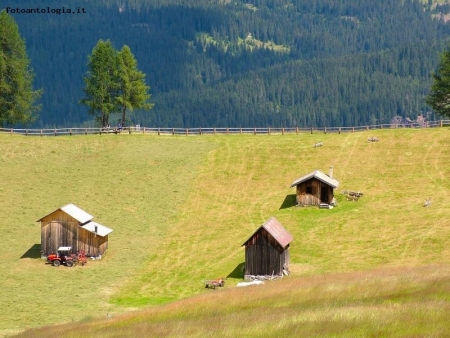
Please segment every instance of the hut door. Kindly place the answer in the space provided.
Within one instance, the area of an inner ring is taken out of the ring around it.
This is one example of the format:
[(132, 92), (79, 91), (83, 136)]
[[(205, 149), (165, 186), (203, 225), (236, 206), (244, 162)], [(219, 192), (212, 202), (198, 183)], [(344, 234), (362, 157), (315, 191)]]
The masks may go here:
[(328, 196), (328, 187), (326, 186), (322, 186), (321, 188), (320, 197), (321, 203), (329, 203)]

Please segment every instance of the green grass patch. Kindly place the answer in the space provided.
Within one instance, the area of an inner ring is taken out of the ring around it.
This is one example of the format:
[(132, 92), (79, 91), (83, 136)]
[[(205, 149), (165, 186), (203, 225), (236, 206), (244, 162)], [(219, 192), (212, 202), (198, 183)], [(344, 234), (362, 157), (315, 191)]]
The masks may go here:
[[(291, 336), (299, 332), (304, 336), (391, 336), (400, 327), (401, 336), (420, 336), (433, 326), (435, 335), (448, 332), (442, 321), (448, 305), (448, 277), (450, 225), (449, 215), (450, 135), (446, 129), (394, 129), (341, 134), (257, 135), (233, 135), (186, 137), (162, 137), (143, 135), (115, 135), (37, 138), (0, 135), (0, 173), (7, 183), (0, 186), (0, 207), (5, 210), (2, 228), (7, 243), (0, 248), (1, 303), (11, 310), (0, 315), (1, 333), (55, 323), (77, 321), (90, 316), (100, 317), (146, 308), (144, 312), (132, 312), (119, 320), (78, 326), (71, 334), (60, 327), (49, 330), (61, 334), (111, 337), (146, 332), (160, 332), (162, 336), (205, 336), (209, 332), (225, 332), (227, 336), (269, 336), (273, 334)], [(34, 257), (40, 237), (37, 219), (70, 201), (95, 216), (95, 220), (113, 229), (109, 251), (101, 261), (89, 262), (85, 268), (53, 268)], [(291, 246), (291, 275), (263, 292), (242, 290), (233, 287), (241, 278), (244, 250), (240, 245), (270, 216), (275, 216), (295, 238)], [(330, 165), (334, 165), (334, 177), (341, 182), (336, 192), (338, 206), (331, 210), (294, 206), (292, 181), (316, 169), (327, 172)], [(204, 280), (228, 276), (225, 290), (204, 290)], [(345, 189), (362, 191), (365, 195), (357, 202), (346, 201), (342, 194)], [(376, 135), (381, 141), (368, 143), (367, 138)], [(426, 197), (433, 201), (429, 207), (422, 207)], [(318, 141), (324, 142), (324, 147), (312, 147)], [(61, 318), (61, 307), (67, 315)]]
[(288, 53), (291, 49), (287, 46), (283, 45), (279, 45), (272, 41), (262, 41), (257, 39), (250, 34), (244, 38), (238, 38), (237, 41), (232, 41), (224, 39), (216, 39), (212, 36), (207, 33), (197, 33), (196, 39), (202, 43), (205, 51), (208, 45), (213, 45), (221, 49), (225, 52), (233, 46), (233, 45), (242, 46), (249, 50), (252, 50), (256, 48), (260, 48), (269, 49), (278, 52)]
[[(109, 302), (109, 298), (121, 288), (145, 263), (173, 223), (175, 217), (188, 196), (206, 153), (216, 146), (207, 139), (179, 138), (161, 138), (138, 135), (131, 137), (124, 135), (113, 135), (47, 138), (0, 135), (0, 173), (3, 180), (0, 190), (0, 207), (4, 216), (1, 228), (4, 240), (0, 248), (0, 271), (2, 283), (0, 290), (0, 302), (6, 310), (0, 313), (0, 330), (30, 327), (64, 321), (70, 321), (113, 311), (114, 307)], [(94, 216), (96, 221), (113, 229), (109, 239), (109, 250), (101, 261), (89, 261), (85, 267), (65, 268), (54, 268), (45, 264), (39, 257), (40, 225), (35, 220), (68, 203), (74, 203)], [(148, 302), (141, 299), (138, 303), (142, 306)]]

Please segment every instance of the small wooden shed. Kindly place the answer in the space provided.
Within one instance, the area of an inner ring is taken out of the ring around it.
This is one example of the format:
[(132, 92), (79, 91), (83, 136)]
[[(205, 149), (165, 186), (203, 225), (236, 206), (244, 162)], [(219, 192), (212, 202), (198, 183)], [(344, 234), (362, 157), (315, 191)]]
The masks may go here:
[(289, 248), (293, 238), (275, 217), (272, 217), (258, 228), (241, 246), (245, 246), (245, 268), (244, 275), (263, 276), (268, 275), (281, 276), (284, 272), (289, 272)]
[(339, 186), (339, 182), (333, 178), (333, 171), (331, 166), (330, 170), (330, 174), (328, 175), (318, 170), (316, 170), (306, 175), (295, 180), (290, 187), (296, 187), (296, 199), (297, 205), (306, 206), (318, 206), (321, 204), (331, 205), (334, 197), (334, 190)]
[(94, 256), (103, 255), (106, 251), (108, 247), (108, 235), (114, 230), (93, 221), (93, 216), (89, 214), (73, 204), (68, 204), (43, 217), (36, 222), (41, 222), (41, 253), (45, 255), (56, 251), (61, 246), (72, 247), (73, 253), (84, 251), (87, 256)]

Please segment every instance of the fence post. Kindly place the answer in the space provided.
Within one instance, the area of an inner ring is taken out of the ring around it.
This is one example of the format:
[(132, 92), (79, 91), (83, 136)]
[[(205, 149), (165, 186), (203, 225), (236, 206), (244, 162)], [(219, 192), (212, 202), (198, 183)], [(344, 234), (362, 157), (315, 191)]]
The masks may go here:
[(324, 127), (324, 133), (327, 134), (327, 129), (328, 128)]
[(255, 136), (257, 132), (256, 131), (256, 127), (254, 130), (254, 134)]
[(172, 135), (175, 135), (175, 132), (173, 127), (172, 130)]
[(145, 134), (146, 130), (145, 131), (146, 127), (143, 127), (143, 134)]
[(202, 135), (202, 129), (203, 128), (199, 127), (199, 135)]
[(242, 128), (240, 128), (240, 134), (242, 134)]
[(296, 126), (296, 134), (298, 134), (299, 130), (298, 126), (297, 128)]
[(366, 130), (369, 130), (369, 126), (366, 126)]
[(440, 120), (440, 126), (442, 129), (443, 125), (443, 120)]
[(268, 135), (272, 134), (271, 133), (271, 128), (269, 126), (268, 131)]
[(87, 135), (87, 128), (85, 128), (85, 135)]
[(311, 126), (311, 134), (313, 134), (313, 128)]
[(215, 127), (213, 131), (214, 135), (216, 135), (216, 129)]
[(341, 127), (340, 126), (338, 132), (340, 135), (341, 131)]
[(11, 131), (11, 136), (13, 133), (13, 128), (11, 128), (10, 133)]
[(26, 130), (26, 136), (28, 136), (28, 130)]
[(43, 130), (41, 128), (40, 133), (41, 138), (43, 135)]
[(354, 132), (355, 131), (353, 126), (352, 128), (352, 132)]
[(226, 134), (230, 133), (229, 132), (229, 128), (226, 129)]
[(57, 136), (57, 132), (55, 127), (54, 132), (54, 136)]
[(72, 136), (72, 129), (69, 129), (69, 135)]
[(188, 133), (188, 128), (186, 128), (186, 136), (188, 136), (189, 132)]
[(129, 128), (129, 134), (131, 134), (131, 125)]
[(160, 136), (160, 128), (158, 128), (158, 136)]
[(282, 135), (286, 134), (285, 133), (285, 128), (283, 126), (282, 131)]

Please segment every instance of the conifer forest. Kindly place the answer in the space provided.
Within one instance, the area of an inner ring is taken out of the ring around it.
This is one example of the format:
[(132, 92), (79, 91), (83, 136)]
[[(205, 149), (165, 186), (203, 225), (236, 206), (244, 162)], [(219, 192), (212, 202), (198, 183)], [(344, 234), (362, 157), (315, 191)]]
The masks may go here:
[[(126, 124), (153, 127), (327, 127), (384, 124), (399, 118), (415, 119), (420, 115), (431, 121), (439, 118), (425, 102), (441, 55), (450, 45), (449, 5), (432, 1), (408, 0), (109, 0), (90, 1), (9, 0), (4, 0), (0, 10), (7, 10), (18, 25), (35, 76), (33, 87), (43, 91), (38, 103), (43, 107), (32, 127), (41, 128), (95, 125), (95, 121), (85, 105), (81, 104), (89, 56), (99, 40), (110, 40), (116, 50), (128, 45), (145, 78), (153, 106), (151, 110), (137, 109), (127, 114)], [(117, 112), (117, 118), (109, 121), (114, 125), (123, 116)], [(43, 8), (40, 13), (25, 10)]]

